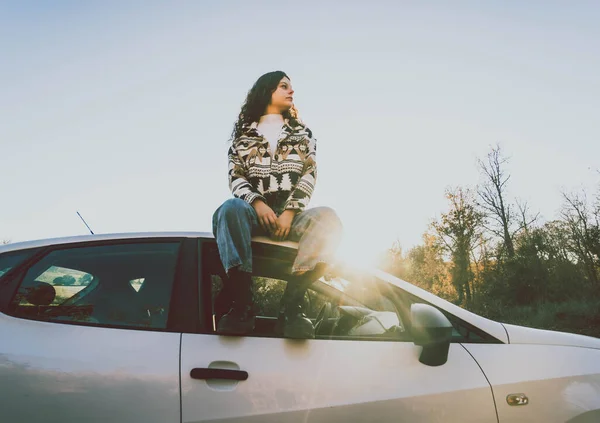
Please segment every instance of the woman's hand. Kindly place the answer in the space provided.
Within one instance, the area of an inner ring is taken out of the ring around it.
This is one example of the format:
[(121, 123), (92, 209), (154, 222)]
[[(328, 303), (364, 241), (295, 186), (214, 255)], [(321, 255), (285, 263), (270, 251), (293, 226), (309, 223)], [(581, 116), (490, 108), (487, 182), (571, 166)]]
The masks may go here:
[(288, 237), (294, 217), (295, 217), (296, 211), (292, 210), (286, 210), (277, 218), (279, 228), (273, 235), (276, 240), (281, 241), (285, 240)]
[(275, 213), (266, 203), (258, 199), (254, 201), (253, 200), (252, 205), (255, 210), (257, 214), (259, 223), (265, 232), (272, 236), (278, 229), (278, 219)]

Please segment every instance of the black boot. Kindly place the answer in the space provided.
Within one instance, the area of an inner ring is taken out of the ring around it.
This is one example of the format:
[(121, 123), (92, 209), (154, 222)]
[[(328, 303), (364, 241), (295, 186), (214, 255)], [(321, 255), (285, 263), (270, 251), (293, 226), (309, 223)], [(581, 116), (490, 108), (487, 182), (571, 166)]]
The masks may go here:
[(234, 301), (234, 291), (230, 288), (232, 288), (231, 284), (227, 277), (223, 277), (223, 285), (218, 293), (215, 298), (214, 303), (213, 312), (215, 316), (215, 321), (217, 325), (223, 316), (232, 308)]
[(301, 304), (297, 304), (292, 306), (291, 305), (287, 307), (280, 318), (283, 320), (283, 337), (297, 339), (311, 339), (315, 338), (315, 329), (311, 320), (307, 318), (302, 311)]
[(253, 306), (252, 283), (251, 274), (232, 269), (229, 276), (231, 287), (234, 291), (234, 300), (231, 309), (218, 321), (217, 330), (218, 334), (233, 335), (246, 335), (252, 333), (255, 327), (255, 316)]
[(302, 302), (308, 285), (305, 280), (300, 281), (294, 277), (288, 284), (282, 298), (280, 312), (275, 330), (277, 335), (288, 338), (301, 339), (311, 339), (315, 337), (315, 329), (310, 319), (307, 318), (302, 311)]

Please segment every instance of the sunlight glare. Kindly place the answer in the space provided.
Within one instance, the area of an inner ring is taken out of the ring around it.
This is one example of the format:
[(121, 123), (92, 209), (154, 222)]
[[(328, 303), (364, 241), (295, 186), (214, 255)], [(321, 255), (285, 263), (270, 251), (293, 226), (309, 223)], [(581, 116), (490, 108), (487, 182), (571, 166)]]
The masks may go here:
[(382, 249), (371, 247), (368, 243), (354, 242), (347, 240), (340, 245), (336, 256), (339, 261), (350, 265), (353, 267), (366, 270), (377, 266), (379, 255), (382, 253)]

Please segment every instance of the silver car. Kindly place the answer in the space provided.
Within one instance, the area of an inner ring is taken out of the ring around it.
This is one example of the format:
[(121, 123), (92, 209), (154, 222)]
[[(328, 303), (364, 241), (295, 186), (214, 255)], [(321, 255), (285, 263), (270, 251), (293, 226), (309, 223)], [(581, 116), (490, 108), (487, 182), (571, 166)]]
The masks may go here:
[(277, 243), (265, 238), (253, 239), (256, 329), (250, 337), (227, 337), (216, 334), (212, 302), (224, 276), (213, 235), (201, 233), (145, 233), (141, 234), (99, 235), (0, 245), (0, 422), (11, 422), (299, 422), (600, 422), (600, 339), (502, 324), (478, 316), (379, 270), (356, 269), (341, 263), (314, 283), (305, 296), (304, 312), (316, 324), (316, 339), (302, 340), (281, 339), (275, 332), (280, 299), (298, 246), (290, 242)]

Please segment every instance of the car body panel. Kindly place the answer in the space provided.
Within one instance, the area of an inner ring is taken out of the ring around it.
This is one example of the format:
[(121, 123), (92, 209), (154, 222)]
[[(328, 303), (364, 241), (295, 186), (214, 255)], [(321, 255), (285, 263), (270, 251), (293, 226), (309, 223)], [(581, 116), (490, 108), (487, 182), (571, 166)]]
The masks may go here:
[[(465, 344), (465, 346), (481, 366), (493, 388), (500, 422), (565, 422), (574, 419), (585, 419), (595, 417), (594, 422), (599, 421), (600, 413), (600, 351), (594, 349), (564, 346), (511, 344), (503, 345)], [(508, 395), (524, 393), (529, 398), (529, 405), (509, 406), (506, 399)]]
[(138, 422), (175, 423), (180, 421), (179, 368), (180, 333), (173, 333), (106, 328), (36, 321), (16, 318), (0, 313), (0, 415), (3, 422)]
[[(297, 341), (269, 338), (184, 334), (182, 341), (182, 414), (184, 423), (213, 421), (228, 422), (296, 422), (301, 423), (365, 421), (390, 422), (404, 421), (419, 422), (439, 422), (454, 421), (483, 423), (497, 421), (491, 388), (476, 362), (459, 344), (451, 344), (447, 364), (432, 368), (419, 362), (420, 349), (411, 342), (356, 341), (336, 340), (305, 340)], [(240, 369), (249, 373), (248, 381), (219, 384), (190, 378), (192, 368), (208, 368), (212, 363), (215, 367)], [(479, 404), (475, 411), (469, 404)]]
[(577, 334), (537, 329), (526, 327), (507, 324), (503, 324), (507, 330), (509, 337), (510, 344), (529, 344), (573, 346), (600, 349), (600, 338), (596, 338)]

